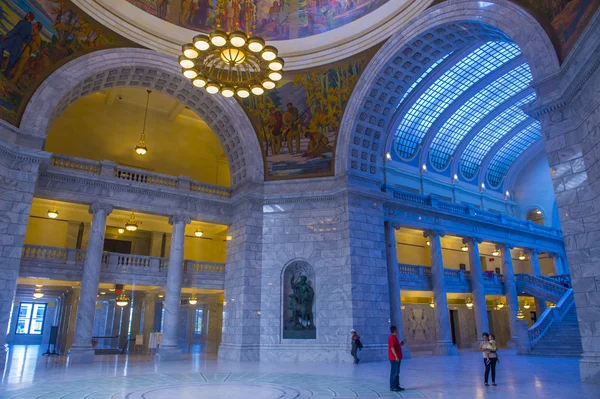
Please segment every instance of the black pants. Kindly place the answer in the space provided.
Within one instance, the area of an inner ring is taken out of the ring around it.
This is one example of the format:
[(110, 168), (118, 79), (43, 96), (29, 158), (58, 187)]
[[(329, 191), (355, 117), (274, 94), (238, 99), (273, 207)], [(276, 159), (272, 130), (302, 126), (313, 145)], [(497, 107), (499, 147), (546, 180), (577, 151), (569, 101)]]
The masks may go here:
[(359, 362), (359, 359), (357, 355), (358, 347), (356, 345), (352, 345), (351, 354), (353, 356), (355, 364)]
[(488, 384), (488, 378), (491, 370), (492, 379), (492, 383), (495, 383), (496, 369), (497, 358), (493, 358), (489, 359), (489, 364), (487, 363), (487, 359), (484, 358), (485, 370), (485, 378), (484, 382)]

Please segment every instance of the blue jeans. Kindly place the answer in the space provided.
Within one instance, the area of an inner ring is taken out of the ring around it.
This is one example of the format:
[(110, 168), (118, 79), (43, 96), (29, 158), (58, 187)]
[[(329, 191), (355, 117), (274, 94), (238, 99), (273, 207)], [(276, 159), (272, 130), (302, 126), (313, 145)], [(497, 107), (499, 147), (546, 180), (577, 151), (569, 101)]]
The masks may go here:
[(390, 388), (391, 390), (400, 388), (399, 377), (400, 368), (401, 360), (397, 361), (391, 360), (390, 362), (391, 366), (390, 375)]

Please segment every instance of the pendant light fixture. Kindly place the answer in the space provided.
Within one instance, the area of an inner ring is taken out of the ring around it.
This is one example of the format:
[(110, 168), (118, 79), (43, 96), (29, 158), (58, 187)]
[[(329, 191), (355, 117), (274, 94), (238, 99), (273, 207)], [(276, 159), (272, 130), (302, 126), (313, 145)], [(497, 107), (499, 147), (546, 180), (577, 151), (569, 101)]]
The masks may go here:
[(518, 259), (522, 261), (526, 260), (526, 258), (525, 254), (521, 251), (519, 256)]
[(136, 146), (135, 148), (135, 152), (139, 155), (144, 155), (148, 152), (145, 142), (145, 132), (147, 117), (149, 101), (149, 97), (151, 92), (151, 90), (147, 90), (147, 98), (145, 112), (143, 128), (143, 130), (141, 134), (140, 141)]
[(516, 317), (520, 320), (524, 319), (525, 316), (524, 315), (520, 307), (519, 307), (517, 312)]
[(495, 249), (492, 253), (493, 256), (499, 256), (500, 254), (500, 250), (497, 248), (495, 248)]
[(525, 302), (523, 306), (524, 309), (529, 309), (531, 306), (529, 302)]
[(136, 231), (138, 227), (138, 223), (136, 222), (134, 213), (133, 212), (130, 218), (126, 223), (125, 225), (125, 229), (129, 231)]
[(466, 252), (469, 250), (468, 246), (467, 244), (463, 244), (461, 248), (461, 251)]
[(33, 298), (38, 299), (40, 299), (44, 297), (44, 293), (42, 289), (41, 288), (37, 288), (34, 290), (33, 297)]
[(119, 234), (123, 234), (125, 231), (125, 229), (123, 228), (118, 228), (118, 232)]
[(194, 305), (196, 305), (198, 301), (197, 297), (196, 297), (195, 293), (192, 293), (192, 295), (189, 299), (189, 301), (188, 299), (189, 304)]
[(430, 242), (428, 238), (426, 241), (426, 245), (429, 246), (430, 246)]
[(502, 309), (504, 307), (504, 303), (502, 302), (500, 298), (498, 298), (497, 303), (496, 305), (498, 309)]
[(47, 216), (52, 219), (56, 219), (59, 215), (59, 213), (54, 205), (52, 208), (47, 211)]
[(124, 291), (116, 298), (116, 302), (117, 306), (122, 307), (124, 307), (128, 305), (129, 303), (129, 299), (126, 295)]
[(468, 309), (472, 309), (474, 305), (472, 298), (470, 297), (471, 296), (467, 297), (466, 301), (466, 305)]
[(433, 308), (435, 307), (434, 299), (433, 296), (430, 300), (429, 306)]
[(198, 227), (194, 233), (195, 236), (198, 237), (202, 237), (203, 235), (203, 231), (199, 228)]

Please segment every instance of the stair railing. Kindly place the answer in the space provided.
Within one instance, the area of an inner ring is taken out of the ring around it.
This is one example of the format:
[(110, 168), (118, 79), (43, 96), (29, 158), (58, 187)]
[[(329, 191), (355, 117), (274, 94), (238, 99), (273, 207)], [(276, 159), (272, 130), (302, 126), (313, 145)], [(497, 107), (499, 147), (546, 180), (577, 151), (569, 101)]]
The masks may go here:
[(562, 297), (555, 307), (547, 308), (534, 325), (528, 329), (529, 341), (532, 349), (543, 339), (543, 338), (547, 333), (552, 325), (561, 321), (574, 304), (574, 297), (572, 289), (567, 289), (566, 293)]
[(517, 287), (521, 292), (525, 292), (534, 296), (541, 296), (545, 299), (555, 303), (561, 300), (564, 296), (568, 289), (557, 281), (539, 276), (535, 276), (525, 273), (514, 274), (515, 276)]

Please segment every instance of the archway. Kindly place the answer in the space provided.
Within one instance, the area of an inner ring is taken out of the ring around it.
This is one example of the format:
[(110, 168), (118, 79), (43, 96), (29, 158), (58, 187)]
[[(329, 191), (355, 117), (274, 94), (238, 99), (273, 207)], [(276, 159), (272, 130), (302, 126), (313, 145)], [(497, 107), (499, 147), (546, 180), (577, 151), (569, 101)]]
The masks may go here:
[[(385, 148), (389, 141), (391, 122), (406, 90), (429, 68), (451, 52), (467, 48), (469, 43), (486, 37), (508, 37), (520, 47), (529, 66), (534, 80), (539, 80), (556, 72), (560, 68), (556, 52), (549, 38), (538, 22), (518, 6), (506, 0), (491, 0), (484, 5), (472, 0), (449, 0), (430, 9), (411, 21), (391, 38), (377, 53), (361, 77), (347, 106), (341, 125), (337, 148), (335, 170), (336, 175), (355, 174), (381, 182)], [(438, 27), (443, 28), (440, 32), (435, 32)], [(445, 41), (435, 35), (444, 36)]]
[(119, 48), (95, 52), (72, 61), (55, 71), (37, 90), (26, 107), (20, 129), (25, 134), (44, 139), (54, 120), (71, 104), (81, 98), (98, 91), (118, 87), (138, 87), (164, 93), (178, 100), (203, 119), (217, 136), (227, 157), (231, 172), (231, 186), (235, 187), (249, 181), (263, 181), (263, 169), (261, 153), (252, 125), (239, 105), (234, 101), (218, 96), (212, 96), (200, 89), (194, 88), (181, 74), (180, 68), (174, 58), (146, 49)]

